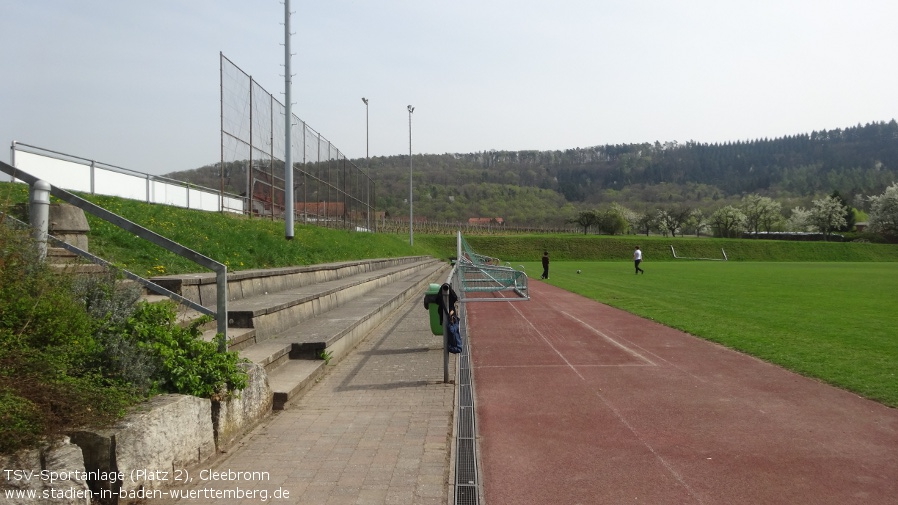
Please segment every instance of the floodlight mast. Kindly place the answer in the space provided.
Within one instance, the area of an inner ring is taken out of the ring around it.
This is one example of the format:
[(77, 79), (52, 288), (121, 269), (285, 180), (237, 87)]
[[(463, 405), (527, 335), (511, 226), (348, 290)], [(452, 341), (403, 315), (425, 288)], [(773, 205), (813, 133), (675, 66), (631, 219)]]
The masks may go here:
[(294, 239), (294, 199), (292, 145), (292, 114), (291, 91), (292, 85), (290, 39), (290, 0), (284, 0), (285, 10), (285, 19), (284, 23), (285, 29), (285, 121), (285, 176), (284, 180), (285, 220), (285, 239), (290, 240)]
[(371, 209), (370, 202), (370, 168), (369, 145), (369, 132), (368, 109), (369, 100), (362, 96), (362, 100), (365, 105), (366, 111), (366, 174), (367, 178), (366, 185), (366, 230), (371, 231), (370, 220)]
[(410, 159), (409, 186), (409, 222), (410, 242), (410, 246), (414, 246), (413, 229), (413, 200), (412, 159), (412, 123), (411, 118), (415, 108), (411, 105), (407, 106), (409, 117), (409, 155)]

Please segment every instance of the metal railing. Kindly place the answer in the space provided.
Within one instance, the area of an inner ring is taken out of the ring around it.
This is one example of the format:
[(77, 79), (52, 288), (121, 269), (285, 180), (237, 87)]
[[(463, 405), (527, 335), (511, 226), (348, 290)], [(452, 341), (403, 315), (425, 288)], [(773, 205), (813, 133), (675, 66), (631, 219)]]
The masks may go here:
[(164, 204), (206, 211), (246, 212), (245, 197), (161, 176), (153, 175), (82, 157), (19, 142), (13, 141), (10, 148), (10, 164), (15, 167), (25, 168), (32, 175), (64, 189), (93, 194), (115, 196), (152, 203)]
[[(133, 234), (216, 273), (216, 312), (192, 303), (188, 306), (203, 313), (216, 316), (217, 332), (224, 336), (219, 342), (219, 350), (226, 350), (228, 314), (227, 303), (227, 266), (188, 248), (96, 205), (52, 184), (49, 184), (51, 195)], [(21, 180), (33, 188), (41, 179), (3, 162), (0, 162), (0, 171), (15, 179)], [(174, 294), (160, 286), (152, 291), (165, 295)], [(83, 256), (87, 252), (73, 246), (69, 250)], [(87, 253), (86, 258), (94, 263), (98, 257)], [(140, 282), (145, 285), (155, 284), (143, 278)]]

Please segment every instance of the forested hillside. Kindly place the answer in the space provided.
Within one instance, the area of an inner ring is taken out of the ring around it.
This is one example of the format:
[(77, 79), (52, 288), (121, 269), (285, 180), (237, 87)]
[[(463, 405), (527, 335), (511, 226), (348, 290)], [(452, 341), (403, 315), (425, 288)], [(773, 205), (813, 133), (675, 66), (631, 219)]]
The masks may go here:
[[(885, 121), (841, 129), (817, 131), (780, 138), (710, 144), (691, 141), (681, 144), (676, 142), (609, 145), (554, 151), (493, 151), (464, 154), (416, 154), (413, 159), (415, 215), (434, 220), (466, 220), (471, 217), (502, 217), (510, 225), (554, 225), (572, 217), (579, 210), (617, 202), (637, 210), (675, 203), (712, 210), (752, 193), (767, 196), (783, 202), (783, 206), (806, 205), (812, 198), (837, 191), (851, 204), (862, 209), (865, 196), (878, 194), (898, 178), (898, 121)], [(407, 215), (409, 158), (402, 155), (370, 158), (371, 173), (377, 184), (377, 206), (393, 216)], [(217, 165), (170, 176), (213, 187), (220, 185)], [(231, 180), (242, 181), (239, 167), (232, 167)], [(366, 160), (354, 160), (355, 164), (364, 168)], [(231, 191), (242, 192), (244, 188), (232, 187)]]

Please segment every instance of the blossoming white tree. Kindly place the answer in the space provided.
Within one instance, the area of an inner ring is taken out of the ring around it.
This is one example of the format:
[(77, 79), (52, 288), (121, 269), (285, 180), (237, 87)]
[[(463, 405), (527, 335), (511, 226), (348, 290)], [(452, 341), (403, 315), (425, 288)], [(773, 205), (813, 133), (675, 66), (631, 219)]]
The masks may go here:
[(845, 214), (847, 210), (838, 198), (831, 196), (813, 201), (810, 211), (810, 220), (814, 227), (821, 232), (826, 240), (834, 230), (838, 230), (846, 225)]
[(872, 231), (894, 235), (898, 235), (898, 183), (894, 183), (886, 189), (883, 194), (869, 198), (871, 204), (869, 216), (869, 226)]

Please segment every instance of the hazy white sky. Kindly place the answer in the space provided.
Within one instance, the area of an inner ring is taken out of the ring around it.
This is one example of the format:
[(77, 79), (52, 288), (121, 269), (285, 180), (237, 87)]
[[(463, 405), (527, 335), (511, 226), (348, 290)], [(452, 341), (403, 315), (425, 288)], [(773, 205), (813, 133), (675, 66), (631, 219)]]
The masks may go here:
[[(467, 153), (487, 150), (562, 149), (608, 144), (665, 141), (719, 142), (771, 137), (898, 119), (898, 3), (894, 0), (365, 0), (291, 1), (294, 112), (350, 158), (365, 157), (365, 96), (370, 100), (370, 155), (408, 154), (408, 104), (413, 104), (413, 153)], [(18, 141), (154, 174), (193, 168), (220, 160), (219, 50), (283, 101), (283, 4), (277, 0), (0, 0), (0, 142)]]

